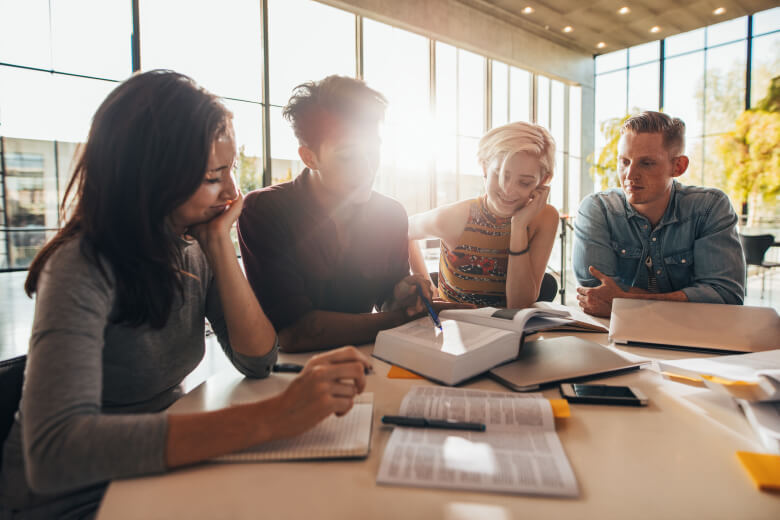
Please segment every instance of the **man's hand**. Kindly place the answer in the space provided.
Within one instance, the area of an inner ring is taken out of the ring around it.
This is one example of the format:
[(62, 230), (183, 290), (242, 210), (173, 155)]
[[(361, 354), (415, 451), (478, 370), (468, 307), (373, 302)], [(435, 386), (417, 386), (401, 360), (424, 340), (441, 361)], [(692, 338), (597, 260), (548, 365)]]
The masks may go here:
[(610, 317), (611, 313), (612, 302), (614, 298), (623, 298), (628, 297), (626, 292), (622, 290), (612, 278), (602, 273), (592, 266), (589, 266), (589, 272), (596, 278), (601, 281), (601, 285), (593, 288), (581, 287), (576, 288), (578, 293), (577, 297), (579, 304), (583, 311), (594, 316), (605, 317)]
[(390, 306), (390, 310), (404, 309), (406, 316), (412, 316), (422, 313), (426, 311), (425, 306), (419, 296), (418, 287), (419, 287), (424, 297), (430, 301), (433, 299), (434, 291), (435, 288), (429, 279), (423, 275), (416, 274), (405, 277), (396, 284), (393, 291), (393, 300)]

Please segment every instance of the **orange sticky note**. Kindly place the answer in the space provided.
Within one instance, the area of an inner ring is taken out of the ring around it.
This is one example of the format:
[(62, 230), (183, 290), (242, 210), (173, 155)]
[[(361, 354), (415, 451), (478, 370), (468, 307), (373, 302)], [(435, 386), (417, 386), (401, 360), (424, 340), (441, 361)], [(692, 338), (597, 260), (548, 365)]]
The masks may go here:
[(692, 386), (702, 387), (706, 387), (705, 383), (701, 379), (684, 375), (674, 373), (670, 372), (662, 372), (662, 375), (669, 380), (685, 384)]
[(387, 375), (388, 378), (407, 379), (425, 379), (419, 375), (397, 366), (392, 365)]
[(780, 491), (780, 455), (767, 454), (738, 451), (737, 456), (751, 478), (759, 489), (765, 491)]
[(571, 417), (571, 413), (568, 401), (565, 399), (549, 399), (552, 410), (554, 418), (567, 418)]

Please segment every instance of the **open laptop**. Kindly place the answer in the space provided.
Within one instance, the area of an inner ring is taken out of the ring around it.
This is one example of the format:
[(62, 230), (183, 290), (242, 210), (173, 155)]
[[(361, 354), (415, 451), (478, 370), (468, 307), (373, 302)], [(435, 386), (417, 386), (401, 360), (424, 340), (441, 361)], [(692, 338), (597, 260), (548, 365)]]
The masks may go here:
[(542, 339), (524, 342), (517, 358), (510, 362), (496, 367), (489, 371), (489, 376), (513, 390), (522, 392), (536, 390), (543, 386), (568, 381), (580, 380), (638, 368), (648, 361), (636, 362), (630, 361), (608, 348), (591, 341), (571, 336), (549, 339)]
[(711, 351), (717, 353), (756, 352), (780, 348), (780, 317), (774, 308), (701, 303), (660, 301), (636, 299), (613, 299), (609, 337), (615, 343), (653, 347)]

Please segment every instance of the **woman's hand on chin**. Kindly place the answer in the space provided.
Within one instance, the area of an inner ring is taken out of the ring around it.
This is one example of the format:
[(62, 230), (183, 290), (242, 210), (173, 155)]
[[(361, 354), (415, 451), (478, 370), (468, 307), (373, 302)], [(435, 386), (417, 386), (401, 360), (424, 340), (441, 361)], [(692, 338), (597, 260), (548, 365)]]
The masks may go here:
[(213, 247), (220, 242), (221, 239), (225, 239), (230, 243), (230, 231), (242, 211), (244, 199), (243, 194), (239, 189), (238, 195), (235, 199), (226, 203), (227, 205), (223, 212), (218, 214), (209, 220), (192, 226), (187, 229), (186, 234), (193, 236), (198, 242), (203, 250), (208, 252), (209, 247)]
[(512, 218), (512, 224), (516, 223), (523, 226), (528, 226), (544, 208), (546, 206), (550, 191), (550, 185), (541, 185), (533, 191), (527, 203), (517, 210), (515, 212)]

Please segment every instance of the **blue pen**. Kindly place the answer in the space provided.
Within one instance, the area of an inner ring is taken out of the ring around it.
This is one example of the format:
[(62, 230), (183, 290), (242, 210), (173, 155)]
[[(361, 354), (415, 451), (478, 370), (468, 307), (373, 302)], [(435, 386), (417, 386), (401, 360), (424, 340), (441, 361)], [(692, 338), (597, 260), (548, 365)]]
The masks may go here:
[(440, 321), (435, 311), (432, 306), (431, 302), (426, 298), (424, 296), (420, 285), (417, 285), (417, 289), (419, 296), (421, 300), (424, 304), (428, 312), (434, 323), (439, 329), (439, 330), (443, 332), (443, 329)]

